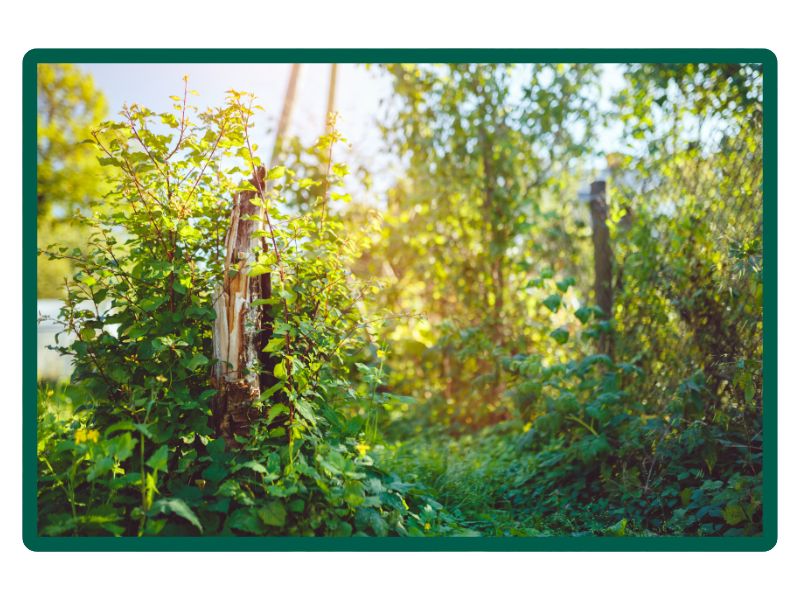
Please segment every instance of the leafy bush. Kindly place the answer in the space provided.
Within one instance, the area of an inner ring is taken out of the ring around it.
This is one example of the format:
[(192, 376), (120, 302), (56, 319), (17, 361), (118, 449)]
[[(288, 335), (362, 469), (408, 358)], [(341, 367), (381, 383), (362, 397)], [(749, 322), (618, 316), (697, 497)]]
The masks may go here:
[(504, 495), (522, 510), (530, 511), (538, 518), (567, 518), (579, 531), (607, 527), (625, 520), (634, 531), (673, 534), (755, 535), (761, 531), (761, 461), (760, 436), (748, 432), (742, 416), (735, 410), (717, 413), (712, 421), (705, 419), (704, 410), (709, 394), (702, 373), (697, 373), (678, 388), (665, 414), (649, 414), (646, 405), (631, 392), (636, 386), (625, 382), (642, 378), (643, 372), (630, 364), (614, 363), (606, 355), (591, 355), (581, 360), (546, 368), (539, 357), (527, 357), (511, 363), (511, 368), (526, 378), (514, 391), (518, 400), (529, 403), (531, 394), (536, 396), (530, 428), (521, 439), (524, 450), (518, 462), (511, 467)]
[[(52, 258), (67, 257), (79, 266), (61, 316), (62, 325), (77, 338), (61, 350), (74, 358), (75, 370), (68, 394), (74, 409), (64, 416), (43, 408), (40, 414), (40, 527), (43, 534), (184, 535), (201, 534), (418, 535), (430, 530), (436, 518), (435, 502), (373, 464), (364, 437), (366, 407), (375, 401), (365, 383), (376, 368), (363, 364), (355, 370), (367, 326), (355, 306), (364, 291), (349, 284), (347, 263), (359, 249), (359, 237), (344, 231), (342, 221), (328, 209), (347, 167), (331, 162), (323, 181), (296, 180), (292, 171), (280, 166), (269, 169), (268, 178), (275, 186), (253, 200), (266, 210), (266, 223), (255, 233), (268, 241), (250, 266), (250, 276), (274, 272), (273, 295), (262, 301), (271, 316), (271, 338), (265, 349), (273, 358), (275, 383), (254, 405), (260, 412), (248, 435), (236, 437), (237, 448), (227, 447), (211, 420), (211, 407), (218, 393), (211, 379), (213, 300), (223, 275), (224, 243), (232, 194), (253, 187), (245, 179), (261, 166), (248, 136), (256, 109), (248, 95), (231, 92), (224, 108), (199, 113), (183, 98), (175, 97), (175, 112), (156, 114), (140, 106), (125, 107), (122, 121), (103, 123), (90, 140), (101, 153), (100, 162), (112, 172), (117, 187), (106, 199), (107, 211), (86, 220), (92, 229), (87, 252), (54, 246), (46, 253)], [(314, 208), (299, 215), (280, 212), (283, 191), (298, 187), (320, 189)], [(318, 143), (330, 156), (340, 136), (335, 130)]]

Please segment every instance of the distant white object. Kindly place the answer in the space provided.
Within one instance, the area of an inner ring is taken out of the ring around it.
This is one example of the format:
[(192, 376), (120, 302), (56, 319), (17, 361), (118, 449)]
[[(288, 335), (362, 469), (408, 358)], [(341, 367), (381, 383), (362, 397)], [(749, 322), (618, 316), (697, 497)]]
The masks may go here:
[[(63, 300), (51, 299), (37, 299), (38, 322), (37, 337), (37, 377), (41, 380), (63, 381), (69, 379), (74, 369), (71, 357), (63, 355), (47, 346), (69, 346), (75, 339), (75, 335), (67, 331), (58, 323), (59, 313), (64, 304)], [(104, 327), (105, 331), (116, 337), (119, 327), (118, 323)], [(87, 300), (79, 304), (78, 308), (85, 310), (95, 310), (95, 305)], [(99, 309), (101, 314), (108, 310), (110, 304), (106, 301), (100, 304)]]
[[(64, 301), (53, 299), (38, 299), (37, 304), (37, 311), (39, 318), (37, 333), (37, 378), (55, 381), (68, 380), (73, 370), (71, 357), (61, 355), (55, 350), (49, 349), (48, 346), (56, 345), (56, 335), (64, 330), (56, 321)], [(74, 335), (65, 332), (59, 335), (58, 345), (69, 345), (74, 339)]]

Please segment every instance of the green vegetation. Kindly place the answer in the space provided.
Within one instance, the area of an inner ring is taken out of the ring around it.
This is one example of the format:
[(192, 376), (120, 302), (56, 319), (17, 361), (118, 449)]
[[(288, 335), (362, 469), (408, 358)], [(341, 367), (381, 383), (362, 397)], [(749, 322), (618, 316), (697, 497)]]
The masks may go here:
[[(103, 171), (96, 158), (95, 149), (78, 143), (89, 136), (90, 129), (106, 116), (107, 108), (103, 94), (95, 88), (93, 81), (74, 65), (64, 64), (42, 64), (38, 66), (37, 173), (37, 193), (38, 237), (39, 247), (44, 248), (57, 241), (75, 246), (81, 245), (87, 233), (72, 217), (75, 212), (85, 213), (94, 208), (109, 189), (105, 181)], [(41, 256), (37, 263), (38, 274), (37, 293), (40, 298), (61, 298), (64, 294), (64, 280), (74, 272), (68, 262), (47, 260)]]
[[(39, 408), (39, 527), (43, 535), (608, 535), (758, 535), (761, 531), (761, 73), (750, 65), (625, 65), (625, 88), (607, 104), (600, 102), (601, 69), (591, 65), (385, 65), (395, 90), (383, 124), (387, 146), (406, 168), (378, 207), (344, 193), (349, 168), (336, 160), (343, 135), (333, 127), (310, 149), (292, 139), (276, 164), (263, 164), (251, 136), (260, 109), (250, 95), (231, 91), (224, 107), (202, 111), (190, 105), (188, 93), (173, 97), (174, 111), (158, 114), (136, 104), (95, 127), (85, 145), (98, 157), (108, 190), (101, 210), (73, 217), (88, 234), (84, 245), (52, 244), (41, 256), (76, 267), (60, 322), (74, 337), (61, 348), (77, 365), (68, 385), (41, 386)], [(240, 339), (258, 339), (257, 360), (248, 362), (236, 381), (248, 392), (246, 427), (232, 430), (218, 419), (231, 409), (216, 365), (220, 290), (239, 275), (262, 282), (248, 298)], [(226, 259), (226, 237), (235, 195), (246, 194), (256, 213), (251, 254)], [(606, 195), (579, 202), (599, 157), (606, 163)], [(607, 124), (619, 132), (624, 152), (598, 157), (598, 134)], [(598, 270), (598, 231), (607, 231), (611, 279)], [(610, 313), (599, 305), (598, 288), (613, 298)], [(593, 225), (589, 209), (607, 211)]]

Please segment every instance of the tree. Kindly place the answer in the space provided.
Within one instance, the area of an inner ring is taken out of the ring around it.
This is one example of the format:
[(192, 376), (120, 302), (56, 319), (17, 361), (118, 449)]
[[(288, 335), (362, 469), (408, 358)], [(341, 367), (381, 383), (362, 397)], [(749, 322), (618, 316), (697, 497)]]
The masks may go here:
[[(92, 203), (100, 199), (109, 190), (92, 147), (81, 142), (89, 138), (91, 128), (97, 125), (105, 116), (107, 108), (104, 96), (95, 86), (91, 77), (86, 75), (76, 66), (67, 64), (40, 64), (38, 72), (37, 184), (38, 247), (43, 248), (58, 240), (78, 247), (85, 238), (86, 231), (71, 217), (75, 210), (86, 212)], [(39, 297), (58, 297), (63, 295), (64, 278), (74, 271), (68, 260), (52, 261), (40, 256), (37, 262), (38, 273), (37, 292)]]
[[(426, 347), (425, 357), (437, 356), (426, 370), (425, 361), (399, 351), (394, 366), (399, 380), (433, 382), (460, 420), (475, 424), (482, 414), (495, 412), (498, 419), (504, 413), (502, 356), (556, 343), (548, 336), (553, 326), (551, 312), (542, 303), (551, 286), (530, 283), (542, 274), (569, 276), (576, 272), (578, 232), (563, 225), (572, 222), (573, 203), (563, 201), (577, 196), (578, 181), (572, 172), (588, 152), (598, 73), (594, 66), (584, 65), (569, 69), (562, 65), (452, 65), (390, 65), (386, 68), (393, 77), (396, 103), (386, 120), (387, 139), (397, 153), (409, 162), (406, 178), (389, 194), (383, 250), (395, 280), (388, 290), (386, 302), (400, 310), (412, 308), (427, 315), (427, 322), (412, 336)], [(397, 337), (409, 337), (401, 329)]]
[(92, 77), (84, 74), (77, 66), (66, 64), (41, 64), (38, 71), (37, 180), (38, 215), (41, 220), (64, 220), (69, 218), (73, 210), (86, 208), (90, 202), (99, 198), (107, 190), (100, 172), (100, 168), (92, 147), (81, 142), (89, 138), (90, 131), (106, 116), (107, 108), (104, 96), (95, 86)]
[(685, 65), (637, 64), (628, 66), (625, 75), (629, 84), (616, 99), (617, 111), (628, 146), (628, 156), (612, 172), (611, 186), (618, 200), (612, 220), (620, 223), (627, 211), (635, 215), (628, 227), (614, 227), (623, 281), (617, 282), (621, 295), (616, 316), (622, 359), (638, 361), (652, 376), (647, 380), (657, 388), (644, 390), (645, 395), (655, 399), (699, 368), (713, 393), (709, 408), (728, 396), (751, 402), (753, 383), (760, 380), (761, 328), (762, 83), (760, 67), (748, 65), (689, 64)]

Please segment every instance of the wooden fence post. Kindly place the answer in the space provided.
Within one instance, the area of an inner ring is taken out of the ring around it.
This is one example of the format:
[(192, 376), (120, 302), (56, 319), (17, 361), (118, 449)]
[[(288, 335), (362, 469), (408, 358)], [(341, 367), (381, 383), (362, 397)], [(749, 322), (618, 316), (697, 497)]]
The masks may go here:
[[(591, 182), (589, 203), (592, 225), (592, 234), (594, 250), (594, 259), (595, 281), (594, 286), (595, 302), (602, 311), (605, 319), (613, 319), (613, 287), (612, 283), (613, 271), (613, 256), (610, 244), (610, 236), (607, 222), (608, 216), (608, 208), (606, 200), (606, 182), (602, 180)], [(598, 351), (613, 357), (613, 337), (611, 333), (601, 333), (598, 342)]]
[[(277, 383), (274, 374), (275, 360), (264, 350), (272, 334), (272, 320), (267, 306), (253, 306), (253, 301), (272, 297), (270, 272), (252, 277), (248, 275), (248, 265), (253, 259), (258, 245), (267, 252), (265, 238), (259, 240), (252, 235), (263, 224), (264, 210), (251, 202), (257, 195), (266, 196), (271, 191), (273, 182), (266, 179), (266, 169), (259, 167), (250, 182), (254, 189), (238, 192), (234, 198), (230, 222), (225, 241), (225, 271), (223, 283), (214, 300), (216, 319), (213, 333), (214, 381), (219, 392), (212, 404), (213, 421), (218, 435), (222, 436), (230, 447), (239, 447), (234, 436), (247, 436), (251, 422), (259, 417), (259, 412), (253, 405), (263, 392)], [(301, 64), (292, 64), (269, 166), (276, 166), (292, 115)]]
[[(271, 385), (272, 371), (269, 364), (269, 356), (262, 351), (269, 337), (270, 322), (268, 308), (252, 304), (254, 300), (270, 298), (271, 292), (269, 274), (251, 277), (247, 270), (261, 241), (253, 236), (261, 221), (250, 218), (260, 216), (261, 208), (251, 202), (258, 192), (248, 190), (237, 193), (234, 199), (230, 224), (225, 241), (225, 271), (223, 283), (214, 300), (216, 319), (213, 333), (214, 379), (218, 393), (212, 406), (213, 420), (218, 433), (232, 446), (237, 446), (233, 436), (247, 434), (251, 422), (260, 415), (253, 405), (266, 385)], [(265, 189), (265, 169), (260, 167), (250, 182), (256, 189)]]

